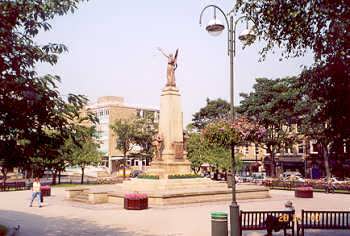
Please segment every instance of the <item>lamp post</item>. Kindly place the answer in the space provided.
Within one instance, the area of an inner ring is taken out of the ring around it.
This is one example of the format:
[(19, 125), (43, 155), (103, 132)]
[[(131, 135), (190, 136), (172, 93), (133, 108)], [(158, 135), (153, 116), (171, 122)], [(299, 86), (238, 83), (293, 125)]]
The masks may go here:
[[(214, 18), (210, 20), (206, 28), (209, 34), (216, 36), (221, 34), (225, 27), (216, 17), (216, 11), (218, 10), (224, 17), (228, 31), (228, 54), (230, 58), (230, 113), (232, 122), (235, 118), (234, 103), (234, 59), (236, 52), (236, 27), (239, 21), (246, 18), (247, 22), (246, 29), (240, 34), (238, 38), (246, 44), (250, 44), (254, 41), (256, 37), (253, 30), (248, 28), (248, 20), (247, 16), (241, 16), (234, 22), (233, 11), (231, 11), (226, 15), (222, 9), (215, 5), (208, 5), (201, 11), (199, 24), (201, 24), (204, 11), (209, 8), (213, 8), (214, 12)], [(232, 202), (230, 206), (230, 222), (231, 236), (240, 236), (239, 211), (239, 207), (236, 200), (235, 162), (235, 146), (231, 144), (231, 157), (232, 179)]]

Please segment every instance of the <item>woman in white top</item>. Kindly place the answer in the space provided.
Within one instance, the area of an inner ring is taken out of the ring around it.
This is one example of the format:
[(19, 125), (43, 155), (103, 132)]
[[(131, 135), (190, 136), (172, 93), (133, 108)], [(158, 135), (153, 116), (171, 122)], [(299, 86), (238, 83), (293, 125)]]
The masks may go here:
[(39, 178), (36, 177), (34, 180), (32, 190), (32, 196), (30, 204), (30, 207), (32, 207), (32, 204), (35, 198), (37, 197), (38, 199), (38, 205), (40, 209), (41, 205), (41, 192), (40, 188), (41, 186)]

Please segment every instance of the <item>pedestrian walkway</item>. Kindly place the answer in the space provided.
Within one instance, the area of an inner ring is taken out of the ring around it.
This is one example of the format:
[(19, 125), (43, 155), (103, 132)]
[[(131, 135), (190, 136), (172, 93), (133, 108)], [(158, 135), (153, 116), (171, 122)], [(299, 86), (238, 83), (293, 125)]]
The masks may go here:
[[(107, 235), (130, 236), (210, 236), (211, 228), (210, 213), (214, 211), (228, 212), (230, 202), (224, 202), (161, 207), (140, 211), (125, 211), (122, 206), (113, 204), (89, 205), (64, 200), (65, 193), (63, 188), (53, 188), (51, 197), (44, 198), (44, 208), (28, 207), (31, 195), (31, 191), (4, 192), (0, 193), (0, 224), (5, 224), (13, 226), (21, 225), (21, 235), (25, 236), (38, 235)], [(239, 201), (240, 209), (245, 210), (278, 210), (283, 209), (284, 204), (287, 200), (291, 200), (296, 209), (296, 213), (299, 217), (301, 209), (318, 210), (350, 210), (350, 195), (315, 193), (313, 199), (294, 198), (294, 192), (272, 190), (270, 199), (245, 200)], [(324, 235), (341, 236), (350, 235), (350, 232), (342, 231), (324, 231), (309, 233), (305, 235)], [(267, 232), (248, 232), (243, 235), (263, 235)], [(113, 188), (113, 185), (97, 187), (102, 189)]]

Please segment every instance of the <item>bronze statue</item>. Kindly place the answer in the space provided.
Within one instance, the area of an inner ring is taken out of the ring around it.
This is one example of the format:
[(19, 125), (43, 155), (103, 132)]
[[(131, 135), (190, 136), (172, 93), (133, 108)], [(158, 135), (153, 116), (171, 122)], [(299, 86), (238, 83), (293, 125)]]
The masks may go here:
[(177, 68), (177, 61), (178, 49), (176, 50), (175, 55), (174, 57), (173, 54), (171, 54), (167, 55), (161, 48), (158, 48), (159, 51), (167, 58), (168, 58), (167, 73), (167, 81), (166, 86), (176, 86), (175, 77), (175, 71)]
[(162, 146), (164, 140), (162, 135), (158, 133), (153, 136), (152, 144), (155, 148), (155, 159), (153, 160), (160, 160), (158, 161), (162, 160), (161, 156), (161, 152)]

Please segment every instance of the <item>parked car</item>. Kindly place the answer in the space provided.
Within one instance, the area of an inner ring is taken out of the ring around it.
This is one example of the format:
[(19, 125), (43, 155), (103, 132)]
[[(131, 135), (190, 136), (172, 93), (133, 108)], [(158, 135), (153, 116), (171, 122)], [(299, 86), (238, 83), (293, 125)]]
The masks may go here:
[(294, 171), (287, 171), (282, 174), (282, 178), (286, 178), (290, 176), (297, 176), (302, 178), (303, 177), (300, 172)]
[(130, 177), (135, 178), (139, 176), (139, 175), (145, 173), (141, 170), (134, 170), (130, 172)]
[(305, 179), (299, 176), (289, 175), (291, 176), (289, 176), (285, 178), (283, 178), (283, 181), (289, 181), (300, 182), (304, 183), (305, 181)]
[(262, 172), (253, 172), (251, 176), (252, 177), (252, 181), (253, 183), (262, 184), (266, 177), (266, 173)]
[[(341, 184), (346, 183), (346, 181), (342, 181), (340, 180), (336, 177), (332, 177), (330, 178), (332, 182), (332, 183), (337, 184)], [(323, 182), (327, 182), (327, 178), (323, 178), (322, 180)]]

